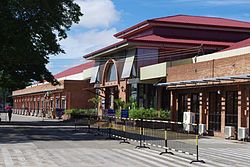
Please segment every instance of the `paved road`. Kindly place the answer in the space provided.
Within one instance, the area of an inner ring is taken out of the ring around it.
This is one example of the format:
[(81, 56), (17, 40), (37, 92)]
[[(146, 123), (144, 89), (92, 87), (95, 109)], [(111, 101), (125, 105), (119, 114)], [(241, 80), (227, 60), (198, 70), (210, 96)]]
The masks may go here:
[(246, 143), (227, 141), (221, 139), (211, 138), (200, 140), (201, 150), (200, 148), (201, 159), (205, 160), (207, 164), (194, 164), (190, 165), (189, 162), (195, 158), (192, 156), (176, 152), (175, 155), (168, 155), (160, 156), (159, 151), (146, 149), (135, 149), (134, 147), (137, 143), (127, 144), (121, 144), (116, 140), (105, 140), (105, 137), (101, 136), (95, 136), (94, 134), (86, 133), (82, 130), (75, 132), (74, 130), (74, 126), (64, 126), (58, 121), (54, 121), (46, 120), (42, 122), (40, 118), (29, 117), (14, 115), (13, 119), (14, 123), (10, 124), (0, 125), (0, 167), (4, 167), (21, 166), (25, 167), (44, 166), (57, 167), (61, 166), (66, 167), (103, 167), (111, 166), (109, 167), (128, 167), (133, 166), (137, 167), (172, 166), (248, 166), (250, 161), (250, 144)]

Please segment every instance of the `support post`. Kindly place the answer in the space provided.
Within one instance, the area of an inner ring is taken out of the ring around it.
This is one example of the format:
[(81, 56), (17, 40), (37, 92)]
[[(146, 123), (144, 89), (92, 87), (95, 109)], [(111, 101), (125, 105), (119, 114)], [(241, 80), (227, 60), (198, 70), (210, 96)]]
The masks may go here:
[(113, 139), (111, 135), (112, 124), (112, 120), (110, 116), (109, 119), (109, 123), (108, 134), (108, 138), (105, 139)]
[(143, 119), (141, 119), (140, 122), (140, 144), (141, 145), (134, 147), (139, 149), (142, 148), (146, 148), (151, 149), (149, 147), (145, 146), (145, 143), (144, 144), (143, 141), (144, 139), (144, 143), (145, 142), (145, 138), (144, 136), (143, 138), (144, 134)]
[(127, 141), (126, 138), (126, 122), (124, 118), (123, 122), (124, 120), (123, 131), (123, 141), (120, 142), (120, 144), (125, 143), (129, 144), (131, 143)]
[(199, 151), (198, 142), (198, 137), (199, 139), (198, 130), (198, 124), (195, 126), (197, 126), (196, 131), (196, 160), (193, 160), (189, 163), (192, 164), (194, 162), (206, 163), (205, 162), (204, 160), (199, 160), (199, 154), (198, 149)]
[(167, 139), (168, 141), (167, 132), (167, 126), (165, 122), (164, 127), (165, 131), (164, 129), (165, 137), (164, 135), (165, 143), (165, 151), (160, 153), (159, 155), (168, 154), (174, 155), (174, 153), (173, 152), (169, 152), (167, 148), (168, 148), (168, 143)]

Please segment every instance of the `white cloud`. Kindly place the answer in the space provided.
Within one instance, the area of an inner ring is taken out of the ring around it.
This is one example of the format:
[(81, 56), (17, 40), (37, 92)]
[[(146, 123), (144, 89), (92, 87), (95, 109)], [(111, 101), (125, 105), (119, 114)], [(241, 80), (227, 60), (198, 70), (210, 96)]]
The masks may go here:
[(120, 20), (120, 12), (116, 10), (115, 6), (111, 0), (76, 0), (76, 3), (80, 5), (81, 11), (84, 15), (81, 18), (79, 24), (73, 25), (70, 32), (68, 33), (68, 37), (60, 42), (61, 47), (67, 54), (60, 54), (56, 56), (50, 56), (50, 62), (47, 66), (49, 70), (50, 70), (54, 73), (56, 73), (84, 62), (83, 56), (91, 52), (95, 51), (118, 41), (113, 35), (118, 31), (113, 27), (115, 23)]
[(250, 1), (248, 0), (174, 0), (179, 3), (181, 2), (182, 3), (191, 3), (191, 4), (195, 3), (203, 5), (222, 6), (237, 5), (245, 5), (250, 4)]
[(118, 31), (114, 28), (109, 28), (111, 29), (107, 29), (101, 30), (93, 29), (88, 31), (82, 32), (68, 36), (68, 38), (62, 41), (61, 44), (62, 48), (65, 50), (66, 54), (59, 54), (61, 55), (51, 57), (51, 58), (56, 59), (70, 59), (79, 58), (90, 52), (96, 51), (96, 50), (116, 42), (119, 41), (114, 37), (112, 36)]
[(229, 5), (243, 5), (250, 4), (250, 1), (248, 0), (208, 0), (207, 2), (208, 4), (219, 5), (224, 5), (222, 6), (226, 5), (224, 6)]
[(75, 26), (87, 27), (85, 28), (104, 27), (109, 27), (111, 24), (116, 22), (119, 21), (120, 17), (120, 12), (117, 11), (115, 7), (115, 6), (111, 0), (79, 0), (75, 1), (78, 3), (81, 8), (81, 12), (84, 14), (81, 18), (80, 23), (77, 25)]

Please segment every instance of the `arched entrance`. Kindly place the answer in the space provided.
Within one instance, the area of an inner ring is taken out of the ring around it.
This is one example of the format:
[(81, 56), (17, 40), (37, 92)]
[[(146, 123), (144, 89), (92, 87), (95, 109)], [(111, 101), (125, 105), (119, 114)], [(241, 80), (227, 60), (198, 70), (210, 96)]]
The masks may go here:
[(102, 82), (102, 87), (106, 90), (104, 91), (105, 101), (105, 108), (103, 109), (116, 109), (115, 100), (119, 98), (119, 81), (118, 72), (115, 60), (111, 59), (107, 61), (104, 66)]

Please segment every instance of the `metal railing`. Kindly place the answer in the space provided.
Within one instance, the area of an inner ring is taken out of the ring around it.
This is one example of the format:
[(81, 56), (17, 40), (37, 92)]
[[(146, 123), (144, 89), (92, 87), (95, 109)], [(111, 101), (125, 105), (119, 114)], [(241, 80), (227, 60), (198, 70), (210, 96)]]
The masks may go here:
[(158, 120), (136, 119), (132, 119), (113, 117), (106, 117), (94, 123), (89, 125), (89, 130), (90, 128), (99, 134), (104, 134), (108, 136), (108, 138), (118, 138), (122, 140), (120, 143), (129, 143), (129, 141), (132, 141), (140, 143), (135, 148), (144, 148), (155, 147), (160, 148), (166, 150), (159, 154), (174, 154), (175, 151), (195, 156), (196, 159), (189, 163), (195, 162), (199, 162), (206, 163), (202, 160), (199, 160), (198, 143), (199, 138), (198, 133), (198, 128), (197, 124), (183, 124), (182, 122), (178, 122)]

